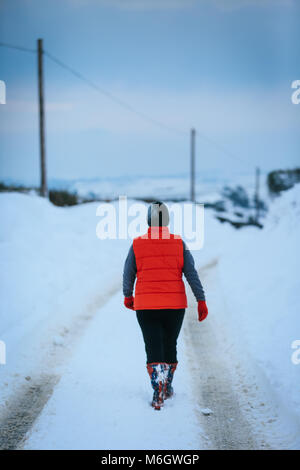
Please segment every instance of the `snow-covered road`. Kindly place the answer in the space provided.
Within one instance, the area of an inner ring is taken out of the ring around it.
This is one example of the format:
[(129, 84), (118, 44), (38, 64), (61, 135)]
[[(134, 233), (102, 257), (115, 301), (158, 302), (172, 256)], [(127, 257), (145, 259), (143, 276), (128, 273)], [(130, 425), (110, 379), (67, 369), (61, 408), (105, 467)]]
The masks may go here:
[(151, 389), (145, 366), (145, 355), (143, 341), (134, 312), (122, 308), (122, 296), (119, 291), (104, 307), (99, 310), (81, 339), (72, 358), (62, 372), (62, 377), (53, 394), (34, 426), (25, 443), (25, 448), (30, 449), (195, 449), (201, 448), (201, 430), (194, 412), (194, 401), (191, 389), (187, 360), (184, 350), (184, 344), (180, 342), (180, 365), (176, 379), (176, 398), (167, 402), (162, 412), (156, 412), (150, 407)]
[[(98, 240), (95, 233), (97, 202), (69, 208), (58, 208), (41, 198), (13, 193), (0, 195), (0, 207), (5, 224), (0, 225), (0, 253), (2, 264), (0, 288), (0, 334), (7, 347), (7, 363), (0, 367), (0, 448), (58, 448), (135, 449), (300, 448), (299, 366), (291, 360), (293, 341), (299, 339), (299, 298), (298, 253), (300, 201), (300, 188), (295, 187), (274, 203), (263, 230), (252, 228), (238, 231), (218, 223), (208, 210), (205, 216), (205, 248), (194, 255), (207, 296), (209, 316), (202, 324), (197, 321), (195, 300), (189, 293), (189, 304), (179, 342), (179, 366), (175, 376), (176, 397), (167, 403), (162, 412), (154, 412), (149, 405), (151, 390), (145, 367), (145, 356), (141, 333), (134, 314), (122, 306), (121, 281), (122, 268), (131, 240)], [(213, 412), (208, 416), (202, 415), (203, 408), (210, 408)]]
[[(219, 259), (215, 259), (203, 266), (199, 273), (207, 290), (207, 300), (210, 313), (206, 321), (201, 324), (201, 329), (195, 328), (193, 307), (187, 310), (184, 326), (184, 338), (192, 385), (195, 407), (199, 420), (200, 425), (207, 437), (206, 448), (211, 449), (283, 449), (300, 448), (300, 427), (299, 420), (294, 415), (288, 414), (274, 394), (263, 372), (244, 347), (243, 338), (236, 337), (228, 322), (229, 300), (226, 296), (219, 272)], [(205, 416), (200, 412), (205, 408), (212, 410), (212, 414)], [(190, 291), (190, 300), (192, 295)]]
[[(134, 313), (121, 307), (123, 297), (119, 291), (99, 310), (82, 337), (73, 357), (60, 373), (63, 377), (24, 443), (24, 449), (242, 449), (299, 448), (299, 424), (285, 414), (272, 395), (258, 369), (238, 347), (234, 348), (228, 342), (228, 328), (222, 320), (227, 307), (218, 276), (218, 260), (216, 259), (202, 268), (200, 274), (207, 287), (210, 316), (200, 325), (197, 320), (195, 304), (191, 291), (188, 292), (190, 306), (186, 312), (183, 331), (179, 341), (179, 366), (176, 372), (175, 384), (176, 392), (174, 399), (166, 402), (165, 407), (161, 412), (156, 412), (150, 408), (151, 389), (145, 367), (144, 345)], [(202, 412), (211, 409), (207, 416)]]

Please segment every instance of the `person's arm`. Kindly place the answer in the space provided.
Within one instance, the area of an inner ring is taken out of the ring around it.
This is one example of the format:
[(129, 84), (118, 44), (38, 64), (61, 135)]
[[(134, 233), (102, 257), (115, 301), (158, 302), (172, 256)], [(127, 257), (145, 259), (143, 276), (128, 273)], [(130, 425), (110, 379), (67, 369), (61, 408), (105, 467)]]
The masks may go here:
[(187, 248), (183, 241), (184, 259), (184, 263), (183, 272), (197, 300), (198, 304), (198, 319), (201, 323), (208, 315), (208, 311), (205, 299), (204, 289), (203, 288), (197, 272), (195, 268), (193, 256)]
[(187, 248), (185, 243), (183, 241), (183, 249), (184, 263), (183, 272), (195, 296), (197, 301), (205, 301), (205, 297), (204, 290), (195, 267), (194, 259), (189, 249)]
[(133, 292), (134, 284), (136, 277), (136, 271), (137, 273), (135, 254), (134, 255), (133, 245), (131, 245), (127, 257), (125, 261), (123, 273), (123, 293), (125, 298), (124, 303), (127, 308), (133, 308)]

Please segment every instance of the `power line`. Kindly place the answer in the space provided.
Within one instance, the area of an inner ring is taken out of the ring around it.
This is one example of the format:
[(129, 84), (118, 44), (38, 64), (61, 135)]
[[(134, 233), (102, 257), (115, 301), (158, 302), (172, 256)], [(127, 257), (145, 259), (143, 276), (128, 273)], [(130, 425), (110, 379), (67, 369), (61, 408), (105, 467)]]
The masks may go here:
[[(83, 81), (89, 86), (100, 93), (106, 96), (120, 106), (137, 115), (143, 119), (155, 125), (163, 128), (169, 131), (182, 135), (187, 135), (187, 132), (171, 127), (160, 121), (155, 119), (140, 111), (135, 108), (128, 103), (120, 99), (108, 91), (97, 85), (82, 75), (82, 74), (66, 64), (48, 52), (44, 50), (43, 53), (51, 60), (63, 68), (67, 70), (72, 74), (79, 79)], [(33, 53), (38, 52), (34, 49), (31, 49), (20, 46), (10, 44), (2, 42), (0, 42), (0, 46), (22, 51)]]
[[(169, 131), (174, 132), (181, 135), (187, 136), (189, 132), (173, 128), (159, 121), (154, 119), (143, 113), (137, 110), (125, 101), (121, 100), (117, 97), (111, 93), (95, 84), (74, 69), (69, 66), (58, 59), (48, 52), (44, 51), (45, 55), (63, 68), (67, 70), (79, 79), (83, 81), (88, 85), (97, 91), (106, 96), (124, 108), (155, 125), (163, 128)], [(229, 157), (239, 161), (243, 163), (251, 163), (238, 157), (223, 147), (222, 145), (208, 137), (204, 134), (197, 131), (197, 134), (208, 142), (216, 147)]]
[[(97, 85), (80, 73), (45, 50), (42, 52), (51, 60), (61, 67), (68, 71), (76, 77), (87, 84), (87, 85), (116, 103), (120, 106), (156, 126), (177, 134), (183, 136), (187, 136), (189, 132), (171, 127), (160, 121), (155, 119), (140, 111), (125, 101), (119, 98), (110, 92)], [(197, 135), (219, 149), (223, 154), (244, 164), (253, 164), (248, 161), (237, 156), (228, 150), (221, 144), (215, 141), (201, 132), (197, 131)], [(2, 42), (0, 42), (0, 46), (31, 53), (37, 53), (37, 50)]]
[(198, 131), (196, 131), (199, 136), (203, 139), (212, 144), (216, 147), (223, 152), (224, 155), (236, 160), (237, 160), (242, 163), (246, 163), (250, 165), (255, 165), (247, 160), (241, 158), (237, 156), (230, 151), (229, 151), (221, 144), (208, 137), (204, 134)]
[(67, 70), (76, 77), (82, 81), (83, 81), (89, 86), (103, 95), (104, 95), (125, 109), (137, 115), (143, 119), (157, 126), (174, 133), (186, 136), (187, 132), (171, 127), (158, 120), (154, 119), (146, 114), (138, 110), (128, 103), (120, 99), (113, 94), (92, 82), (80, 73), (60, 60), (55, 57), (47, 51), (43, 51), (45, 55), (54, 62), (63, 68)]
[(37, 51), (35, 49), (31, 49), (20, 46), (13, 45), (8, 43), (0, 42), (0, 47), (4, 47), (13, 49), (23, 51), (32, 53), (36, 53)]

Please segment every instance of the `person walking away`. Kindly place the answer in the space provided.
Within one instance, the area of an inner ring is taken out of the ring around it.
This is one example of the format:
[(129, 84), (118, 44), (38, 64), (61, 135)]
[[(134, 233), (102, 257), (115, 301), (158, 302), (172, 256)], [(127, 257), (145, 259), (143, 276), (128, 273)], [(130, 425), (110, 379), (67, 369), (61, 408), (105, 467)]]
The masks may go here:
[[(198, 320), (203, 321), (208, 315), (204, 291), (194, 264), (192, 255), (179, 235), (174, 235), (168, 231), (169, 215), (167, 206), (163, 202), (157, 201), (149, 206), (147, 215), (148, 229), (147, 233), (134, 239), (129, 251), (124, 265), (123, 276), (123, 284), (124, 304), (126, 308), (134, 310), (144, 339), (147, 359), (146, 365), (153, 390), (152, 407), (158, 411), (163, 405), (165, 400), (173, 396), (172, 380), (178, 364), (177, 357), (177, 341), (182, 325), (187, 304), (187, 299), (182, 274), (185, 276), (198, 302)], [(134, 281), (137, 280), (135, 287), (135, 294), (133, 297)]]

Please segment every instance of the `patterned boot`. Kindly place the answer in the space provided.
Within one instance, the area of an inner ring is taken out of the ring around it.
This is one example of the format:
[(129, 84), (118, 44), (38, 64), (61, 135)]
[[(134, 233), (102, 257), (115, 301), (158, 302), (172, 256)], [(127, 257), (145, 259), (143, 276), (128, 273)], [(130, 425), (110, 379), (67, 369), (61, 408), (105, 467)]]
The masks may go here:
[(147, 370), (150, 377), (152, 387), (154, 391), (153, 395), (152, 406), (155, 410), (160, 410), (164, 403), (164, 386), (165, 372), (164, 374), (165, 368), (165, 363), (148, 363), (147, 366)]
[(165, 366), (165, 372), (164, 370), (165, 376), (164, 387), (164, 391), (163, 396), (164, 394), (164, 399), (167, 399), (172, 397), (174, 393), (172, 385), (173, 377), (178, 363), (166, 363)]

